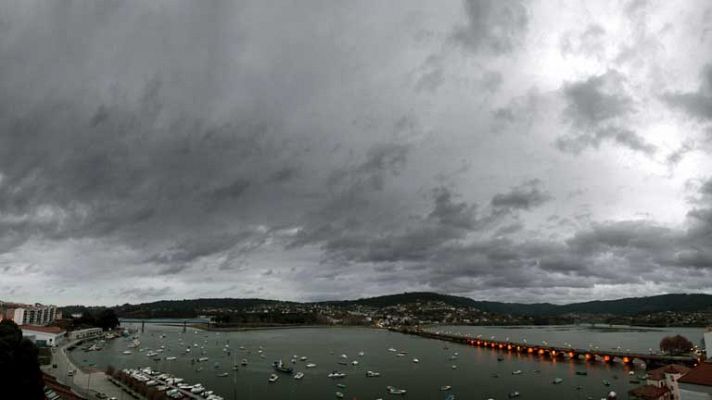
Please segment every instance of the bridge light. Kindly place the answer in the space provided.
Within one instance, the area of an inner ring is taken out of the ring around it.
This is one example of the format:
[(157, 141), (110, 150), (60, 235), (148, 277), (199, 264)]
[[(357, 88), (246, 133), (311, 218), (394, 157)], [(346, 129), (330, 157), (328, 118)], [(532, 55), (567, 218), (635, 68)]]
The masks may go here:
[(533, 353), (533, 347), (532, 349), (531, 347), (527, 349), (528, 353)]
[(612, 358), (608, 355), (605, 355), (604, 358), (604, 362), (609, 362), (611, 359)]
[(629, 357), (623, 357), (622, 361), (626, 364), (630, 362), (630, 361)]
[(551, 352), (551, 356), (554, 357), (556, 357), (557, 353), (555, 350), (552, 350)]
[(539, 355), (543, 355), (544, 354), (544, 350), (543, 349), (539, 349), (538, 353)]
[(575, 353), (573, 352), (569, 352), (568, 354), (570, 358), (574, 358)]
[(591, 354), (587, 353), (585, 355), (585, 359), (588, 360), (590, 360), (592, 358)]
[(512, 346), (510, 345), (509, 345), (506, 347), (508, 348), (506, 349), (511, 351), (512, 350)]

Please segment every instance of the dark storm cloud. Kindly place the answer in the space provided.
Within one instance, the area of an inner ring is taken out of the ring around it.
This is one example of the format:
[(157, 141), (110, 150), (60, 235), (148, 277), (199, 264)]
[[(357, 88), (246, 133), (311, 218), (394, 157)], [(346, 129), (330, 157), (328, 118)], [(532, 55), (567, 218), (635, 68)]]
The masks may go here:
[(539, 188), (540, 180), (532, 180), (511, 189), (509, 192), (495, 195), (491, 201), (491, 205), (496, 209), (505, 211), (512, 210), (528, 210), (541, 205), (551, 199), (550, 195)]
[(623, 88), (623, 77), (612, 70), (603, 75), (593, 76), (583, 81), (566, 84), (563, 89), (563, 94), (567, 104), (563, 113), (564, 119), (571, 123), (574, 131), (557, 139), (557, 147), (563, 151), (578, 153), (590, 147), (598, 148), (602, 142), (608, 141), (648, 155), (653, 155), (658, 149), (637, 133), (625, 126), (622, 121), (625, 117), (634, 112), (633, 101)]
[(453, 36), (455, 40), (469, 50), (474, 51), (482, 50), (495, 53), (506, 53), (512, 51), (516, 46), (520, 45), (527, 31), (529, 17), (525, 1), (521, 0), (465, 0), (464, 5), (467, 21), (466, 25), (458, 27)]
[(712, 64), (707, 64), (703, 69), (700, 75), (701, 82), (697, 91), (693, 92), (677, 92), (667, 93), (662, 97), (668, 104), (680, 109), (688, 114), (692, 117), (702, 121), (712, 120)]

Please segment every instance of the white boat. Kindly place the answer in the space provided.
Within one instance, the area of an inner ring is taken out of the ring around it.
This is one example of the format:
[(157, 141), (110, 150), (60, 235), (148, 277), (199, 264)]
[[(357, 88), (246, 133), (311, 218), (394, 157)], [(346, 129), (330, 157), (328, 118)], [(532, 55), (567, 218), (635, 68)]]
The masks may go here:
[(338, 371), (333, 371), (327, 376), (330, 378), (343, 378), (347, 376), (346, 374)]
[(445, 385), (440, 387), (440, 391), (448, 391), (453, 387), (449, 385)]
[(346, 354), (341, 354), (341, 356), (339, 356), (343, 359), (347, 359), (348, 358)]
[(337, 398), (344, 398), (344, 394), (341, 392), (337, 391), (335, 394)]
[(207, 357), (202, 357), (198, 358), (199, 363), (200, 362), (204, 362), (209, 360), (209, 358)]
[(397, 356), (400, 357), (404, 357), (405, 355), (405, 353), (398, 353)]
[(169, 356), (165, 358), (167, 359), (165, 360), (169, 361), (176, 360), (177, 357), (173, 356)]
[(513, 391), (508, 394), (508, 398), (515, 398), (520, 396), (520, 393), (517, 391)]
[(317, 366), (317, 365), (313, 363), (310, 363), (305, 366), (308, 368), (313, 368)]
[(129, 350), (127, 350), (123, 351), (124, 356), (125, 355), (129, 355), (133, 353)]
[(514, 370), (512, 373), (512, 375), (518, 375), (522, 374), (522, 371), (520, 370)]
[(453, 369), (456, 369), (457, 367), (457, 365), (451, 365), (452, 370)]
[(415, 358), (411, 361), (414, 363), (419, 363), (419, 359), (417, 358)]
[(300, 359), (302, 361), (306, 361), (307, 359), (307, 357), (305, 356), (301, 356)]
[(396, 352), (398, 351), (394, 348), (389, 348), (388, 351), (392, 352)]
[(302, 372), (298, 372), (294, 375), (294, 379), (299, 380), (300, 380), (304, 377), (304, 373)]
[(205, 390), (205, 388), (198, 384), (191, 389), (190, 388), (190, 392), (196, 394), (200, 394), (204, 392)]
[(242, 359), (241, 361), (241, 365), (243, 366), (247, 366), (248, 364), (248, 363), (247, 359)]
[(229, 373), (228, 372), (225, 372), (217, 374), (218, 377), (225, 377), (229, 376)]
[(352, 361), (352, 365), (357, 366), (359, 364), (358, 361), (354, 360)]
[(404, 395), (408, 392), (404, 389), (399, 389), (395, 387), (391, 386), (387, 386), (388, 393), (394, 395)]
[(271, 374), (268, 380), (271, 384), (272, 383), (276, 382), (279, 378), (279, 376), (275, 374)]
[(563, 382), (563, 379), (558, 377), (557, 377), (551, 382), (554, 384), (559, 384)]
[(381, 373), (369, 370), (366, 372), (366, 376), (369, 377), (379, 377)]
[(363, 351), (361, 351), (357, 354), (361, 357), (363, 357), (365, 354), (365, 352)]

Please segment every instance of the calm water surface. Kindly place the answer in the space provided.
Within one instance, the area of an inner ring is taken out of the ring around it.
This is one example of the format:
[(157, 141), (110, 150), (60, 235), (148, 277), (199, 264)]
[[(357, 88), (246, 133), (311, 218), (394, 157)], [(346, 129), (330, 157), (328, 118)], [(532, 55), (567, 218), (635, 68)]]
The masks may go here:
[[(125, 339), (110, 340), (100, 352), (73, 351), (72, 357), (78, 364), (87, 365), (93, 362), (99, 369), (111, 365), (117, 368), (149, 367), (185, 378), (188, 383), (200, 383), (227, 399), (334, 399), (336, 391), (343, 392), (346, 399), (445, 399), (451, 392), (458, 399), (506, 399), (509, 392), (519, 391), (524, 399), (599, 399), (611, 390), (617, 391), (621, 400), (627, 398), (627, 391), (637, 385), (629, 383), (629, 367), (579, 361), (551, 361), (524, 354), (511, 354), (367, 328), (308, 328), (219, 333), (191, 330), (183, 333), (181, 328), (147, 324), (145, 332), (139, 333), (142, 352), (135, 348), (130, 356), (121, 353), (128, 348), (129, 341)], [(581, 326), (508, 328), (498, 327), (451, 327), (436, 329), (514, 339), (526, 338), (530, 343), (545, 340), (552, 344), (570, 343), (579, 346), (597, 345), (604, 349), (619, 346), (645, 350), (655, 346), (664, 335), (681, 333), (697, 344), (702, 336), (702, 329), (606, 329)], [(278, 382), (268, 384), (272, 361), (281, 359), (306, 375), (300, 382), (282, 373)], [(145, 352), (165, 346), (161, 361), (151, 360)], [(405, 396), (388, 395), (386, 391), (388, 384), (408, 390)], [(345, 379), (333, 380), (326, 376), (335, 369), (349, 374)], [(234, 373), (232, 365), (245, 357), (250, 364)], [(368, 370), (380, 371), (381, 377), (368, 379), (364, 373)], [(192, 359), (202, 356), (203, 351), (210, 361), (193, 364)], [(391, 347), (408, 353), (403, 358), (387, 350)], [(305, 356), (309, 359), (291, 364), (292, 355)], [(349, 366), (339, 365), (342, 353), (347, 355)], [(551, 384), (556, 376), (565, 380), (560, 385)], [(440, 392), (442, 385), (452, 385), (450, 392)], [(305, 368), (306, 363), (317, 363), (317, 368)], [(217, 377), (220, 372), (230, 372), (230, 377)], [(588, 376), (575, 375), (576, 371), (588, 371)], [(513, 370), (522, 370), (522, 375), (512, 375)], [(166, 356), (176, 356), (177, 360), (167, 361)], [(257, 352), (260, 345), (263, 349), (264, 358)], [(604, 386), (602, 380), (609, 380), (611, 387)], [(337, 387), (337, 383), (347, 384), (346, 389)], [(455, 352), (460, 353), (456, 360), (450, 359)], [(352, 360), (358, 360), (359, 366), (350, 365)], [(635, 369), (636, 376), (642, 374), (643, 370)], [(192, 348), (191, 353), (184, 353), (187, 346)], [(413, 358), (418, 358), (420, 363), (413, 363)]]

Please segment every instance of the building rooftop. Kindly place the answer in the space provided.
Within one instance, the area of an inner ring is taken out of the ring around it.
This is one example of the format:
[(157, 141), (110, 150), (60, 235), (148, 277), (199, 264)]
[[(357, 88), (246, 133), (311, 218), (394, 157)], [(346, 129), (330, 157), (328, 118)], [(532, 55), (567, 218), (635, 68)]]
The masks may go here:
[(20, 325), (20, 329), (24, 331), (30, 331), (46, 333), (59, 334), (60, 334), (66, 331), (56, 326), (45, 326), (25, 325)]
[(670, 391), (664, 387), (659, 387), (651, 385), (646, 385), (644, 386), (638, 387), (629, 391), (628, 394), (636, 398), (646, 400), (657, 400), (662, 397)]
[(675, 364), (671, 364), (649, 371), (648, 374), (650, 380), (665, 380), (665, 374), (687, 374), (691, 369), (683, 365)]
[(677, 382), (685, 383), (708, 386), (712, 386), (712, 363), (702, 362), (697, 366), (692, 369), (685, 375), (680, 378)]

